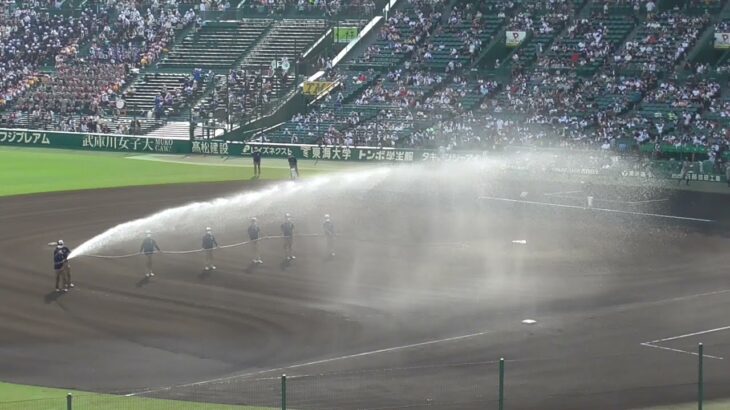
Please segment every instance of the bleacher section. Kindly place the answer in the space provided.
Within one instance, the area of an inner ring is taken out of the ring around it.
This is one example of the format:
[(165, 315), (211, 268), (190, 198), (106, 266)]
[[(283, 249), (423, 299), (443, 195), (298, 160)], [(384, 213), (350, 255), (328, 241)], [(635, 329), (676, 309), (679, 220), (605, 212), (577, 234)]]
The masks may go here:
[(275, 22), (267, 34), (251, 51), (243, 60), (243, 68), (255, 68), (270, 67), (273, 60), (280, 61), (285, 58), (293, 65), (298, 55), (305, 51), (318, 39), (324, 34), (328, 27), (328, 21), (319, 19), (288, 19)]
[(199, 67), (209, 69), (225, 69), (230, 68), (260, 39), (273, 23), (268, 19), (247, 19), (239, 22), (207, 22), (197, 31), (186, 36), (180, 44), (172, 50), (166, 59), (159, 65), (163, 68), (190, 68)]
[(436, 33), (430, 39), (426, 48), (429, 57), (424, 59), (424, 63), (435, 70), (442, 71), (453, 61), (455, 67), (468, 66), (477, 57), (482, 45), (489, 43), (503, 23), (503, 19), (496, 16), (484, 16), (480, 19), (475, 21), (464, 16)]
[(538, 62), (540, 66), (552, 69), (563, 69), (575, 70), (583, 74), (593, 74), (601, 67), (609, 56), (619, 47), (626, 36), (633, 30), (634, 21), (631, 17), (623, 15), (596, 15), (589, 17), (581, 18), (569, 25), (564, 36), (560, 37)]
[(124, 99), (128, 110), (135, 112), (141, 115), (149, 115), (146, 113), (155, 112), (156, 98), (162, 98), (163, 100), (169, 95), (173, 95), (172, 103), (164, 103), (164, 111), (168, 114), (174, 112), (179, 111), (202, 94), (205, 84), (201, 81), (196, 88), (191, 91), (186, 92), (184, 88), (186, 82), (192, 82), (191, 75), (181, 74), (173, 74), (153, 73), (140, 76), (135, 82), (131, 84), (124, 94)]
[[(318, 80), (338, 84), (329, 94), (305, 97), (308, 105), (295, 108), (301, 112), (260, 137), (269, 141), (472, 148), (485, 144), (531, 144), (603, 148), (661, 141), (671, 144), (712, 146), (728, 139), (723, 129), (730, 126), (730, 93), (723, 89), (730, 77), (730, 52), (714, 49), (711, 38), (715, 31), (730, 32), (728, 0), (617, 1), (613, 0), (401, 0), (344, 60)], [(175, 40), (175, 28), (168, 32), (137, 18), (136, 23), (164, 38), (155, 47), (142, 49), (140, 44), (122, 52), (142, 52), (123, 58), (126, 80), (107, 85), (118, 76), (92, 75), (90, 81), (75, 81), (77, 76), (17, 71), (0, 81), (8, 93), (3, 119), (19, 124), (80, 130), (107, 129), (122, 133), (136, 119), (144, 120), (133, 129), (146, 132), (161, 125), (154, 118), (178, 122), (156, 132), (183, 134), (189, 114), (196, 123), (211, 122), (227, 129), (267, 115), (304, 79), (293, 76), (305, 64), (307, 73), (321, 69), (343, 44), (331, 46), (329, 37), (313, 58), (295, 63), (333, 24), (362, 27), (367, 21), (344, 21), (348, 17), (333, 9), (322, 10), (288, 0), (284, 10), (277, 10), (278, 1), (250, 12), (244, 20), (194, 22), (199, 16), (173, 9), (166, 14), (185, 35)], [(40, 80), (54, 78), (62, 91), (78, 96), (68, 118), (59, 118), (58, 103), (47, 103), (51, 89)], [(526, 40), (513, 50), (506, 47), (505, 31), (527, 32)], [(118, 58), (119, 47), (99, 43), (94, 50), (104, 54), (103, 62)], [(209, 12), (206, 17), (239, 15), (252, 7), (246, 4), (232, 12)], [(130, 16), (145, 15), (132, 3), (126, 9)], [(122, 95), (127, 105), (121, 110), (115, 109), (117, 96)], [(74, 50), (66, 50), (60, 60), (73, 60)], [(53, 49), (44, 60), (52, 61), (62, 51)], [(75, 93), (67, 83), (76, 82), (84, 91)], [(115, 36), (104, 36), (108, 44), (121, 41)], [(89, 40), (83, 40), (79, 50), (90, 49)], [(99, 33), (88, 33), (84, 38), (103, 38)], [(98, 94), (101, 104), (86, 101)], [(704, 52), (708, 58), (694, 58)]]
[[(416, 45), (422, 42), (434, 28), (441, 17), (441, 11), (444, 2), (437, 2), (433, 3), (422, 1), (415, 1), (406, 3), (400, 10), (396, 10), (388, 19), (384, 26), (380, 28), (377, 39), (367, 49), (363, 54), (355, 57), (353, 62), (359, 67), (370, 67), (380, 70), (390, 67), (398, 66), (416, 49)], [(424, 20), (419, 24), (410, 24), (419, 20), (419, 15)]]
[[(615, 65), (634, 70), (665, 71), (673, 69), (675, 63), (684, 58), (709, 22), (709, 17), (705, 15), (701, 16), (688, 16), (681, 12), (667, 11), (642, 24), (638, 30), (634, 39), (626, 43), (624, 48), (614, 59)], [(682, 26), (682, 30), (677, 29), (678, 24)]]
[(561, 33), (570, 17), (577, 14), (580, 9), (584, 6), (584, 2), (565, 2), (561, 4), (550, 2), (523, 3), (505, 25), (508, 31), (525, 32), (527, 36), (523, 43), (512, 52), (505, 61), (505, 66), (518, 65), (526, 66), (531, 64), (550, 47), (557, 36)]
[(272, 75), (261, 70), (237, 70), (230, 73), (226, 76), (217, 76), (214, 90), (197, 105), (195, 110), (204, 118), (211, 118), (211, 114), (218, 122), (225, 123), (231, 122), (236, 123), (250, 119), (254, 116), (259, 116), (267, 112), (278, 98), (283, 96), (285, 88), (293, 86), (293, 80), (279, 75)]

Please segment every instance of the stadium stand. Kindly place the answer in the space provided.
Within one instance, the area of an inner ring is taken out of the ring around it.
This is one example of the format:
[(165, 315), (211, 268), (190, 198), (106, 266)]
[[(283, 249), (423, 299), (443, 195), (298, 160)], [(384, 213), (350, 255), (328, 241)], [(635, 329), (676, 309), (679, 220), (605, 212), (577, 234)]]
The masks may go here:
[(79, 17), (53, 16), (32, 8), (19, 8), (10, 13), (0, 14), (0, 81), (0, 108), (7, 106), (26, 91), (39, 83), (37, 76), (40, 68), (47, 65), (52, 65), (55, 61), (73, 57), (78, 51), (78, 44), (93, 34), (89, 31), (99, 27), (95, 22), (97, 17), (93, 11), (84, 10)]
[[(278, 126), (256, 136), (262, 141), (466, 149), (480, 149), (506, 144), (546, 145), (624, 150), (649, 143), (709, 147), (717, 156), (730, 142), (730, 98), (725, 90), (730, 69), (730, 51), (711, 49), (713, 33), (730, 31), (730, 12), (727, 0), (519, 0), (401, 0), (386, 14), (381, 12), (385, 1), (351, 0), (310, 2), (297, 0), (247, 1), (243, 2), (164, 2), (122, 2), (92, 9), (88, 6), (69, 14), (49, 14), (16, 4), (12, 13), (0, 14), (0, 124), (48, 129), (145, 133), (185, 132), (185, 121), (193, 116), (231, 128), (272, 112), (298, 88), (303, 72), (326, 71), (318, 81), (332, 82), (332, 91), (312, 97)], [(382, 14), (383, 18), (342, 61), (333, 67), (331, 58), (341, 45), (331, 44), (317, 49), (314, 57), (303, 61), (301, 56), (335, 25), (361, 28), (368, 22), (362, 18)], [(505, 31), (526, 32), (525, 40), (512, 49), (505, 46)], [(115, 104), (120, 98), (126, 102), (121, 110)], [(159, 129), (167, 119), (175, 125)]]
[(506, 27), (507, 31), (524, 31), (528, 36), (524, 41), (505, 61), (505, 65), (515, 65), (528, 66), (547, 50), (564, 27), (569, 18), (576, 14), (576, 10), (581, 7), (582, 3), (566, 1), (561, 2), (545, 1), (525, 2), (508, 21)]
[(247, 19), (237, 22), (207, 22), (197, 31), (188, 35), (170, 52), (165, 60), (160, 64), (160, 68), (184, 68), (203, 67), (211, 69), (229, 69), (252, 47), (269, 28), (272, 23), (270, 19)]

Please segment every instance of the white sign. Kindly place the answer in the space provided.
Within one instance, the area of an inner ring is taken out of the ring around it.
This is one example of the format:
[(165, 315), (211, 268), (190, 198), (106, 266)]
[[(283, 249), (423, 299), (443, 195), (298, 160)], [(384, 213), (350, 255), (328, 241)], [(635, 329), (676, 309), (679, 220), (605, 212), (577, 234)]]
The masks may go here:
[(506, 46), (511, 47), (516, 47), (520, 45), (524, 41), (526, 37), (526, 32), (522, 31), (506, 31)]
[(714, 36), (715, 37), (714, 44), (714, 48), (719, 49), (730, 49), (730, 33), (715, 33)]

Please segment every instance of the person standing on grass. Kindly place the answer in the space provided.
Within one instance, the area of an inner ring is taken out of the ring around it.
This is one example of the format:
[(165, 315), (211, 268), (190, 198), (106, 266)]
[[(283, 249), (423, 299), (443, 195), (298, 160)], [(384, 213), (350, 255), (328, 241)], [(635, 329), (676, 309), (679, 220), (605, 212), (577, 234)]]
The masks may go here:
[(294, 225), (292, 221), (290, 213), (286, 213), (284, 223), (282, 223), (281, 228), (284, 239), (284, 246), (286, 259), (288, 262), (297, 258), (293, 255), (293, 237)]
[(293, 155), (290, 154), (288, 158), (288, 162), (290, 170), (291, 179), (294, 180), (299, 178), (298, 163), (297, 158)]
[(263, 262), (260, 256), (259, 249), (260, 228), (257, 222), (257, 218), (252, 216), (251, 222), (248, 228), (248, 232), (249, 238), (251, 242), (254, 257), (251, 263), (258, 264), (262, 264)]
[(334, 225), (332, 222), (329, 214), (325, 214), (324, 219), (323, 228), (326, 240), (327, 252), (330, 257), (335, 257), (334, 244), (334, 240), (335, 232)]
[[(67, 292), (69, 289), (74, 287), (74, 285), (71, 281), (70, 272), (70, 265), (68, 261), (68, 257), (71, 252), (69, 248), (65, 246), (63, 240), (58, 240), (53, 256), (54, 264), (54, 268), (56, 275), (56, 279), (55, 288), (56, 292)], [(64, 287), (59, 286), (61, 281)]]
[(161, 251), (155, 240), (152, 237), (151, 231), (147, 230), (145, 233), (145, 238), (142, 243), (140, 249), (140, 253), (144, 253), (146, 260), (146, 272), (145, 277), (148, 278), (155, 276), (152, 270), (152, 257), (155, 252), (159, 252)]
[(255, 150), (252, 154), (254, 170), (254, 177), (256, 178), (260, 178), (261, 174), (261, 154), (260, 150)]
[(205, 256), (205, 265), (204, 270), (207, 271), (216, 269), (216, 267), (213, 263), (214, 259), (213, 254), (213, 250), (219, 246), (217, 242), (215, 237), (212, 232), (212, 228), (206, 226), (206, 232), (202, 240), (202, 246), (204, 250)]

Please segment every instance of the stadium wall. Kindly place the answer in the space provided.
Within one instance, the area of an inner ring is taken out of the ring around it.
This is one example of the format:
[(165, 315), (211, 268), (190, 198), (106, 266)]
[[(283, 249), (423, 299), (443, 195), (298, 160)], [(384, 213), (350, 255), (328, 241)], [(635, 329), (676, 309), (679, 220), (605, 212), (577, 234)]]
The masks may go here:
[[(277, 144), (215, 140), (197, 140), (191, 141), (139, 136), (83, 133), (57, 132), (38, 130), (0, 129), (0, 146), (50, 148), (86, 151), (103, 151), (156, 154), (181, 154), (233, 156), (249, 156), (255, 151), (260, 151), (265, 158), (286, 158), (292, 155), (300, 159), (332, 161), (384, 162), (399, 163), (459, 161), (510, 155), (509, 150), (504, 153), (493, 151), (441, 151), (406, 148), (359, 147), (322, 146), (310, 144)], [(560, 162), (553, 165), (541, 165), (537, 168), (517, 161), (512, 165), (504, 165), (506, 171), (518, 173), (545, 173), (593, 176), (606, 176), (616, 178), (679, 179), (681, 163), (677, 161), (655, 160), (646, 163), (639, 169), (630, 162), (603, 168), (600, 163), (588, 165), (577, 156), (561, 156)], [(725, 176), (716, 172), (710, 167), (703, 167), (707, 172), (699, 172), (703, 168), (695, 169), (689, 179), (713, 182), (726, 182)], [(701, 147), (687, 147), (687, 154), (697, 154), (703, 152)], [(681, 149), (670, 145), (661, 149), (674, 152)], [(648, 145), (647, 153), (653, 150), (654, 145)], [(570, 158), (578, 158), (572, 164)]]

